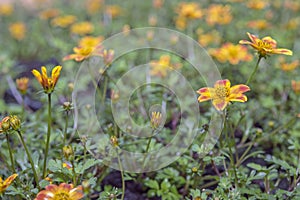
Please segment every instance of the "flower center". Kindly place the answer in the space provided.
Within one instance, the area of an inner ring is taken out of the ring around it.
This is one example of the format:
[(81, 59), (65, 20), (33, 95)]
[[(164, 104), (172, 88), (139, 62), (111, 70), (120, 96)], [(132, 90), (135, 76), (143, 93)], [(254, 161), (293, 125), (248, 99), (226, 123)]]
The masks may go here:
[(229, 88), (222, 86), (218, 86), (215, 88), (215, 92), (216, 98), (220, 98), (221, 99), (225, 98), (229, 96)]
[(62, 192), (55, 194), (55, 195), (53, 199), (54, 200), (71, 200), (70, 195), (68, 193), (64, 192)]
[(273, 49), (271, 44), (267, 42), (260, 41), (259, 40), (257, 44), (259, 48), (272, 49)]

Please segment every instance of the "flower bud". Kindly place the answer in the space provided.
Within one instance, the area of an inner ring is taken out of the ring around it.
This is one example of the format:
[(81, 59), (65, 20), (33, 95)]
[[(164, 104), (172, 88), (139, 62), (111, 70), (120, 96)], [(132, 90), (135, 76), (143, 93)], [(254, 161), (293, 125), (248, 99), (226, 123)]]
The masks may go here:
[(72, 147), (73, 146), (68, 145), (63, 147), (63, 151), (64, 157), (68, 160), (73, 158), (73, 154), (74, 154)]
[(91, 186), (88, 180), (84, 180), (82, 183), (82, 185), (84, 193), (88, 194), (90, 191)]
[(63, 109), (66, 111), (70, 111), (72, 108), (72, 103), (70, 102), (64, 102), (63, 105)]
[(151, 126), (153, 129), (157, 129), (160, 125), (162, 120), (162, 114), (159, 112), (152, 112), (151, 115)]
[(118, 140), (116, 136), (111, 136), (110, 140), (113, 146), (113, 147), (117, 147), (119, 144), (118, 145)]
[(18, 116), (14, 115), (12, 117), (11, 115), (9, 120), (11, 128), (16, 131), (19, 130), (21, 126), (21, 122)]
[(9, 130), (10, 128), (10, 122), (9, 121), (10, 117), (6, 116), (8, 117), (6, 117), (2, 120), (0, 126), (1, 126), (0, 129), (1, 127), (1, 132), (5, 132)]

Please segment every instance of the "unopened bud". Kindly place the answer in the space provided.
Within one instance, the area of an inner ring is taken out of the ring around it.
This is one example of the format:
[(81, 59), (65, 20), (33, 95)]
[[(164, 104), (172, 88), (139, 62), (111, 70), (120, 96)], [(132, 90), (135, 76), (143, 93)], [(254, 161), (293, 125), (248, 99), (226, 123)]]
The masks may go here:
[(91, 186), (88, 180), (84, 180), (82, 183), (82, 185), (84, 193), (88, 194), (90, 190)]
[(72, 146), (68, 145), (63, 147), (63, 152), (64, 156), (67, 160), (72, 159), (74, 151), (73, 153), (73, 151)]
[(153, 129), (157, 129), (160, 125), (162, 120), (162, 114), (159, 112), (152, 112), (151, 115), (151, 126)]
[(110, 140), (113, 146), (116, 147), (119, 145), (118, 142), (118, 140), (116, 136), (111, 136)]
[(14, 115), (12, 117), (11, 115), (9, 120), (11, 128), (16, 131), (19, 130), (21, 126), (21, 122), (18, 116)]
[(1, 131), (4, 132), (8, 131), (10, 128), (10, 122), (9, 121), (10, 117), (6, 116), (8, 117), (6, 117), (2, 120), (0, 126), (1, 124)]
[(70, 111), (72, 108), (72, 103), (70, 102), (64, 102), (63, 105), (63, 109), (66, 111)]

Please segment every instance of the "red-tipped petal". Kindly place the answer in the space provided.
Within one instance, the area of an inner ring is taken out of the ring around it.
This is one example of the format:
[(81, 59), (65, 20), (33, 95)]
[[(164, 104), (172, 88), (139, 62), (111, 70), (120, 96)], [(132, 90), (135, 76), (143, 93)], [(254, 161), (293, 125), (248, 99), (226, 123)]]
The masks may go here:
[(256, 44), (260, 39), (254, 35), (249, 33), (248, 31), (247, 34), (251, 41)]
[(224, 99), (225, 100), (215, 99), (212, 103), (217, 110), (221, 111), (225, 109), (228, 103), (229, 102), (224, 101), (226, 100)]
[(247, 101), (247, 96), (243, 94), (238, 94), (240, 95), (234, 95), (230, 96), (230, 101), (245, 102)]
[(215, 88), (220, 86), (228, 88), (230, 88), (231, 83), (230, 82), (228, 79), (223, 79), (225, 80), (220, 80), (216, 81), (215, 85), (214, 86)]
[(230, 94), (234, 94), (234, 95), (243, 93), (249, 91), (250, 91), (250, 87), (246, 85), (242, 84), (237, 85), (233, 86), (230, 88)]
[(282, 49), (278, 48), (280, 49), (274, 49), (273, 48), (272, 53), (277, 54), (292, 55), (293, 55), (293, 52), (290, 50), (286, 49)]

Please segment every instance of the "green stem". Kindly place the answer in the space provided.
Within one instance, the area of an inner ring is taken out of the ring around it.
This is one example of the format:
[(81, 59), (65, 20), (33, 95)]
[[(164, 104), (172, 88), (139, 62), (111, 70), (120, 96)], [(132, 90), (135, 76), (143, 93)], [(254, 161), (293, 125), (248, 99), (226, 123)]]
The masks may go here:
[(247, 86), (253, 78), (258, 68), (260, 62), (263, 57), (261, 56), (259, 56), (258, 60), (254, 69), (252, 73), (248, 79), (246, 83)]
[(72, 168), (73, 178), (73, 183), (75, 187), (77, 185), (76, 176), (75, 167), (74, 158), (71, 159)]
[[(146, 157), (147, 155), (146, 154), (148, 153), (150, 147), (150, 144), (152, 139), (152, 136), (148, 139), (147, 147), (146, 147), (145, 155), (143, 159), (143, 170), (145, 166), (145, 160), (146, 160)], [(152, 134), (153, 135), (153, 134)]]
[(8, 133), (5, 133), (7, 142), (7, 144), (10, 156), (11, 164), (11, 166), (13, 173), (16, 173), (15, 168), (14, 160), (12, 151), (11, 146), (9, 140), (9, 138)]
[(31, 165), (31, 166), (34, 176), (35, 181), (38, 188), (40, 191), (39, 181), (34, 165), (31, 155), (27, 147), (21, 132), (19, 129), (18, 131), (17, 131), (21, 141), (23, 145), (28, 158)]
[(63, 145), (64, 147), (66, 144), (67, 133), (68, 123), (68, 113), (69, 115), (68, 111), (66, 111), (65, 126), (64, 132)]
[(117, 153), (118, 163), (121, 175), (122, 185), (122, 193), (121, 200), (124, 200), (125, 192), (125, 182), (123, 169), (119, 154), (118, 149), (116, 149)]
[(47, 177), (46, 176), (47, 163), (47, 159), (48, 155), (49, 147), (51, 132), (51, 125), (52, 121), (51, 110), (51, 93), (49, 93), (48, 96), (48, 126), (47, 135), (46, 144), (45, 155), (43, 169), (43, 178)]
[(102, 104), (104, 104), (107, 90), (107, 85), (108, 79), (106, 75), (105, 76), (105, 71), (103, 75), (104, 77), (104, 84), (103, 88), (102, 101), (101, 100)]

